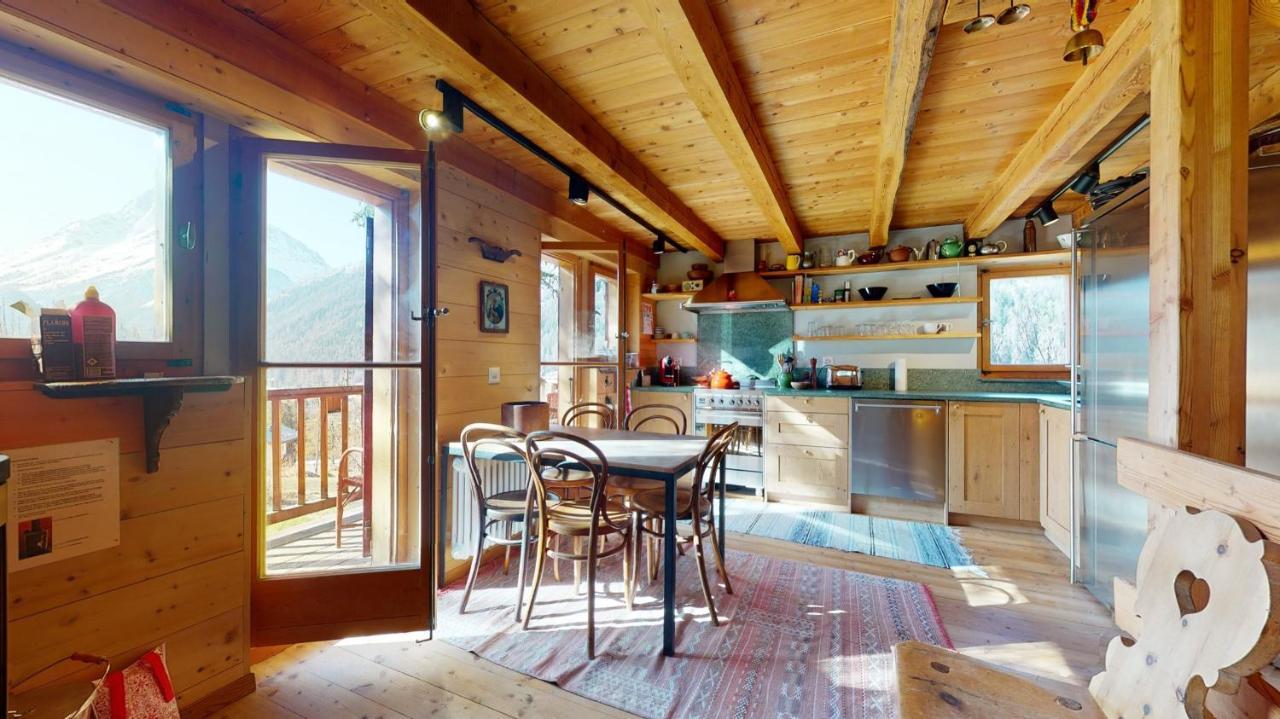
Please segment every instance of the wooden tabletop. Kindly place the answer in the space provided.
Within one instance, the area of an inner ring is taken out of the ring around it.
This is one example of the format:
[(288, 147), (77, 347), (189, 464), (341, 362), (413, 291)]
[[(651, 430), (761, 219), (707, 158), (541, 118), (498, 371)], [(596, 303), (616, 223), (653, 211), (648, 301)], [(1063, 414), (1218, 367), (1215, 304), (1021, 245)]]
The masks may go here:
[[(552, 430), (565, 432), (586, 440), (598, 447), (609, 463), (611, 474), (623, 476), (675, 480), (694, 468), (707, 442), (706, 437), (585, 428), (551, 426)], [(516, 459), (513, 455), (503, 453), (490, 446), (482, 446), (476, 456), (482, 459)], [(540, 442), (545, 447), (572, 449), (570, 442)], [(461, 442), (452, 442), (448, 445), (450, 455), (462, 455)]]

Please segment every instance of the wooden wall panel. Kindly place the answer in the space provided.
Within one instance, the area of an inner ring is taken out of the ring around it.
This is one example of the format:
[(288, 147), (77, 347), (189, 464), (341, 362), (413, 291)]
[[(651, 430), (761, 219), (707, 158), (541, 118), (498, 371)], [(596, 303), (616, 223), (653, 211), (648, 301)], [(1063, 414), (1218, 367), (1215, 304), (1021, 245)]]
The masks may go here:
[(9, 630), (8, 681), (13, 682), (74, 651), (106, 655), (120, 668), (160, 643), (167, 644), (170, 669), (183, 708), (229, 686), (251, 688), (248, 648), (249, 517), (251, 483), (248, 388), (240, 385), (226, 393), (189, 394), (164, 437), (158, 473), (145, 473), (141, 437), (141, 401), (135, 398), (88, 400), (49, 400), (31, 388), (30, 383), (0, 383), (0, 449), (113, 437), (121, 438), (121, 545), (113, 548), (12, 574), (9, 579)]

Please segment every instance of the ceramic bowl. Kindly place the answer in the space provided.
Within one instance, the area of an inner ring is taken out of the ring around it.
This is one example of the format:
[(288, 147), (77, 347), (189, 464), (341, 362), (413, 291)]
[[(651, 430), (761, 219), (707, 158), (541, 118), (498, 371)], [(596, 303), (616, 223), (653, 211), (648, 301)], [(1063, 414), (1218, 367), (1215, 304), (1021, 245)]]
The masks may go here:
[(881, 286), (876, 287), (867, 287), (859, 288), (858, 292), (863, 299), (867, 301), (876, 301), (882, 299), (887, 292), (888, 288)]
[(943, 282), (939, 283), (926, 284), (926, 288), (931, 295), (936, 298), (944, 298), (953, 296), (958, 286), (957, 282)]
[(812, 384), (808, 381), (791, 381), (790, 388), (800, 390), (808, 389)]

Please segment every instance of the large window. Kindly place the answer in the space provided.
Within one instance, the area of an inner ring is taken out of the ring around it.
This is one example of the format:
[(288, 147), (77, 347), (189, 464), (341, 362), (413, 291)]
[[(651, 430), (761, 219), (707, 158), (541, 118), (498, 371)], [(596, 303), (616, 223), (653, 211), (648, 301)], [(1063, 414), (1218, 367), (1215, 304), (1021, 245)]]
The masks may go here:
[(984, 328), (982, 346), (982, 370), (986, 375), (1034, 378), (1066, 378), (1070, 357), (1068, 329), (1070, 279), (1065, 269), (1050, 269), (1009, 272), (985, 272), (982, 279)]
[(129, 96), (116, 105), (111, 102), (112, 91), (94, 88), (94, 98), (62, 96), (39, 86), (0, 77), (0, 156), (3, 160), (0, 187), (5, 228), (0, 243), (0, 338), (27, 338), (36, 333), (32, 318), (41, 308), (74, 307), (91, 284), (116, 312), (121, 357), (192, 356), (195, 347), (174, 347), (180, 336), (199, 334), (185, 319), (199, 315), (199, 282), (184, 281), (199, 271), (189, 199), (197, 184), (176, 176), (175, 165), (195, 166), (194, 126), (187, 118)]

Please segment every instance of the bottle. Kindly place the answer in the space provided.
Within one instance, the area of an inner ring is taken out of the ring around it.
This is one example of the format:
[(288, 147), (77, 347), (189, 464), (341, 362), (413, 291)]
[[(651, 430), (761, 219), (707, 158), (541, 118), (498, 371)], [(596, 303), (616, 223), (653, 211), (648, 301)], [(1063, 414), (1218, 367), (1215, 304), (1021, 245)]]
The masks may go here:
[(821, 299), (821, 288), (819, 282), (813, 281), (811, 289), (811, 297), (810, 299), (811, 303), (816, 304), (820, 303)]
[(116, 317), (113, 309), (101, 301), (96, 287), (90, 285), (85, 292), (85, 298), (70, 311), (71, 319), (72, 340), (75, 346), (77, 375), (80, 379), (95, 380), (116, 378), (115, 346), (116, 330)]

